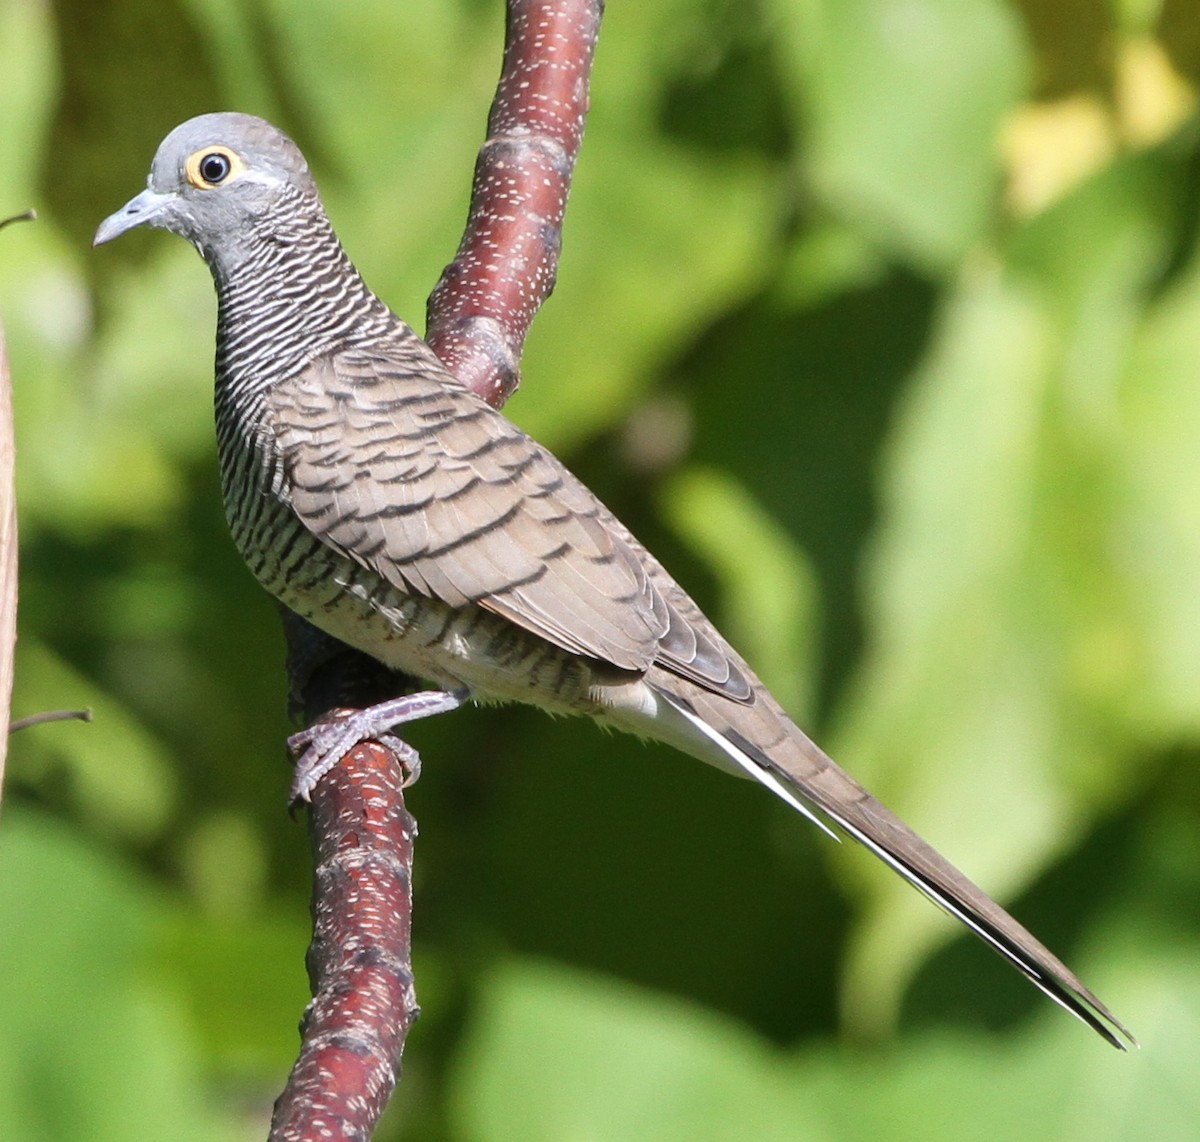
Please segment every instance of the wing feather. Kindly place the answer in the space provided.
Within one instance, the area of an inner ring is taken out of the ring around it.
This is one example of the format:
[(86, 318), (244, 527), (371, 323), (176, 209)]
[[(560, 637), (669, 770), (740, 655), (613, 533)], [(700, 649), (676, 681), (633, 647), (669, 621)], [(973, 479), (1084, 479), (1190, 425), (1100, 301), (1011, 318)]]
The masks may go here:
[(429, 361), (392, 354), (344, 351), (321, 358), (268, 394), (268, 405), (292, 508), (313, 534), (399, 588), (435, 596), (452, 606), (478, 605), (503, 616), (562, 648), (630, 670), (643, 671), (656, 661), (703, 686), (738, 697), (744, 681), (718, 645), (698, 632), (669, 594), (686, 597), (602, 505), (552, 455)]

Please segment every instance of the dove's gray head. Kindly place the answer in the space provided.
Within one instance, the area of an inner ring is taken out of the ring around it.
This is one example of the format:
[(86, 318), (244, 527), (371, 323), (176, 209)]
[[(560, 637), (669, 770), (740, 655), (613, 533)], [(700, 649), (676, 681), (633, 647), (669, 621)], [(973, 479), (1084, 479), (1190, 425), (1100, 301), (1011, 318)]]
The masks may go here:
[[(210, 262), (236, 255), (240, 245), (263, 230), (264, 223), (281, 203), (296, 204), (303, 214), (320, 207), (311, 175), (300, 151), (288, 137), (263, 119), (240, 113), (211, 113), (187, 120), (164, 138), (153, 160), (146, 189), (105, 220), (97, 230), (93, 245), (106, 243), (137, 226), (147, 225), (172, 231), (190, 240)], [(290, 210), (277, 213), (281, 218), (295, 212)]]

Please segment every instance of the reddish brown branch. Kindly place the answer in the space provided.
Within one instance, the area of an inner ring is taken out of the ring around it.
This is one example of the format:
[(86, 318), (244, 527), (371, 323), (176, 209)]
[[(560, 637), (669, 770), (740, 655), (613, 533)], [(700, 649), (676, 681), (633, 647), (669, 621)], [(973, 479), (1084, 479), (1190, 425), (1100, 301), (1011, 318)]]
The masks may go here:
[(314, 936), (307, 959), (314, 998), (304, 1017), (302, 1050), (284, 1092), (276, 1104), (270, 1139), (368, 1138), (396, 1083), (394, 1069), (409, 1027), (418, 1014), (410, 962), (411, 866), (416, 824), (405, 808), (401, 788), (403, 776), (393, 754), (380, 744), (366, 743), (326, 776), (312, 804), (310, 820), (315, 872), (313, 907)]
[[(369, 1138), (390, 1093), (407, 1031), (417, 1011), (410, 966), (410, 877), (414, 827), (403, 803), (401, 761), (383, 746), (371, 743), (352, 752), (314, 791), (309, 827), (318, 863), (313, 902), (315, 937), (308, 958), (314, 998), (304, 1022), (301, 1055), (276, 1106), (271, 1139)], [(429, 301), (428, 339), (451, 371), (498, 408), (518, 385), (520, 352), (532, 318), (553, 289), (567, 195), (587, 108), (588, 81), (604, 0), (509, 0), (503, 69), (477, 164), (467, 229), (455, 260), (443, 274)], [(334, 705), (363, 707), (397, 691), (403, 680), (291, 615), (285, 615), (294, 706), (311, 721)]]
[(488, 122), (488, 135), (477, 160), (468, 224), (455, 260), (447, 267), (429, 299), (427, 340), (452, 372), (498, 408), (519, 385), (518, 364), (525, 336), (536, 312), (554, 288), (565, 207), (588, 105), (588, 82), (603, 6), (598, 0), (540, 0), (509, 5), (503, 70)]

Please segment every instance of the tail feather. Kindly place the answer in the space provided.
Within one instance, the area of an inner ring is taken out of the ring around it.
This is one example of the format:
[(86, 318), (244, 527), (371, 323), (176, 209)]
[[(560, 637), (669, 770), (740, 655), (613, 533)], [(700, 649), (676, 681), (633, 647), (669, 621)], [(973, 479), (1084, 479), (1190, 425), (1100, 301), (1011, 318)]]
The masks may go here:
[(669, 686), (656, 683), (655, 690), (733, 763), (833, 836), (828, 821), (862, 844), (936, 904), (955, 917), (1026, 976), (1039, 990), (1120, 1050), (1139, 1045), (1133, 1035), (1079, 979), (1035, 937), (839, 767), (799, 730), (762, 690), (751, 704), (736, 707), (736, 721), (743, 727), (749, 718), (761, 723), (767, 742), (762, 746), (730, 723), (727, 700), (693, 687), (682, 688), (674, 678)]

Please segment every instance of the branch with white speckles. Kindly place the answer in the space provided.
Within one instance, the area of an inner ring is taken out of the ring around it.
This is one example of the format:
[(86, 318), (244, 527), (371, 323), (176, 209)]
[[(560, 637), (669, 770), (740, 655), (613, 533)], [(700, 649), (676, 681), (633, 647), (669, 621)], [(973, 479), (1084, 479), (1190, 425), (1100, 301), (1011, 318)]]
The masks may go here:
[(403, 773), (393, 753), (376, 742), (358, 745), (344, 763), (325, 776), (310, 806), (310, 835), (314, 856), (313, 939), (307, 957), (314, 995), (302, 1022), (302, 1048), (285, 1089), (275, 1104), (270, 1140), (369, 1138), (395, 1086), (400, 1056), (408, 1030), (418, 1014), (411, 964), (411, 870), (416, 824), (405, 807), (402, 791)]
[[(417, 829), (404, 804), (402, 760), (374, 741), (356, 748), (314, 790), (309, 824), (316, 867), (314, 886), (314, 939), (307, 958), (314, 997), (304, 1018), (302, 1051), (275, 1109), (270, 1140), (369, 1139), (395, 1083), (406, 1034), (417, 1013), (410, 958), (412, 842)], [(604, 0), (509, 0), (503, 68), (476, 167), (471, 206), (463, 242), (429, 299), (428, 340), (450, 369), (498, 408), (518, 385), (520, 353), (531, 321), (553, 288), (567, 196), (587, 109), (588, 83)], [(313, 720), (333, 706), (364, 708), (398, 691), (402, 678), (285, 613), (293, 707)]]
[(455, 259), (446, 269), (429, 299), (427, 340), (452, 371), (493, 405), (499, 408), (519, 384), (518, 361), (531, 320), (554, 287), (567, 196), (587, 111), (588, 82), (603, 6), (598, 0), (543, 0), (539, 2), (510, 3), (503, 71), (488, 123), (488, 136), (478, 156), (467, 228)]

